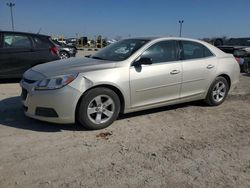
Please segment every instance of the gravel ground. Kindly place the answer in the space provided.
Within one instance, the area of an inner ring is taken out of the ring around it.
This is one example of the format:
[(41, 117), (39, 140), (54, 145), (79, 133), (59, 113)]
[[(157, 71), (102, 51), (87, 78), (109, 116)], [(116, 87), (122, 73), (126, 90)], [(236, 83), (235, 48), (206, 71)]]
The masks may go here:
[(250, 187), (250, 75), (246, 74), (241, 76), (239, 85), (222, 105), (217, 107), (208, 107), (199, 102), (194, 102), (124, 115), (109, 127), (103, 130), (95, 131), (87, 131), (75, 125), (60, 125), (41, 122), (27, 118), (23, 114), (20, 102), (20, 89), (18, 84), (13, 81), (2, 81), (0, 85), (0, 188), (15, 187), (21, 188), (36, 187), (44, 188), (55, 187), (69, 188), (80, 187), (151, 187), (242, 187)]

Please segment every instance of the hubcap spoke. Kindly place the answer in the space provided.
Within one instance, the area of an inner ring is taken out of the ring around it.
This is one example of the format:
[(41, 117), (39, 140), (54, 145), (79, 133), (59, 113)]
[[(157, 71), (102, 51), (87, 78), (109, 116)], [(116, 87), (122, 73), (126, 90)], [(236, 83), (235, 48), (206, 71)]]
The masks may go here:
[(217, 83), (215, 87), (215, 90), (218, 90), (219, 86), (219, 83)]
[(105, 105), (105, 107), (107, 107), (112, 104), (113, 104), (113, 101), (109, 98), (109, 99), (102, 104)]
[(96, 96), (98, 97), (94, 97), (96, 98), (94, 99), (97, 105), (98, 106), (102, 104), (101, 97), (102, 96)]
[(219, 95), (223, 98), (225, 94), (224, 92), (220, 92), (220, 94)]
[(98, 112), (97, 111), (95, 107), (91, 108), (89, 106), (88, 111), (88, 113), (91, 114)]
[(101, 123), (101, 118), (102, 114), (101, 113), (97, 113), (95, 121), (97, 122), (95, 123), (99, 123), (97, 124)]
[(103, 115), (104, 113), (107, 117), (111, 117), (113, 114), (113, 112), (108, 110), (104, 110), (106, 111), (103, 111)]
[(223, 84), (218, 88), (221, 90), (223, 90), (225, 87), (225, 85)]
[(219, 101), (219, 95), (217, 93), (216, 98), (216, 100)]
[(213, 91), (213, 96), (216, 96), (217, 95), (217, 91)]

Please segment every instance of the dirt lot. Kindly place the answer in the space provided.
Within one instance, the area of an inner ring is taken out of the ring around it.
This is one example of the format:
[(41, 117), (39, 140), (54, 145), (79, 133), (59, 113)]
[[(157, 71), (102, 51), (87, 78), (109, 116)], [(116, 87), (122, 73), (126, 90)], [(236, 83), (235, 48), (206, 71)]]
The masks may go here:
[(62, 125), (50, 124), (30, 119), (23, 115), (19, 97), (20, 89), (18, 83), (7, 83), (3, 80), (0, 86), (0, 188), (15, 187), (21, 187), (25, 188), (32, 187), (66, 187), (70, 188), (79, 187), (189, 187), (250, 187), (250, 74), (241, 76), (241, 80), (237, 89), (233, 91), (223, 105), (216, 107), (207, 107), (197, 102), (151, 110), (122, 116), (109, 128), (98, 131), (86, 131), (74, 125)]

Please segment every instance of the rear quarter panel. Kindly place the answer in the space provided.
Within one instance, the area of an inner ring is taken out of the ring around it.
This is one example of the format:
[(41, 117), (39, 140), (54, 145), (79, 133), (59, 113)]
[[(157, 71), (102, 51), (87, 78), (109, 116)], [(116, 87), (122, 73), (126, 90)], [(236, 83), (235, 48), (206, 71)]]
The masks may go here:
[(223, 57), (219, 57), (218, 60), (218, 65), (216, 73), (216, 76), (222, 75), (224, 74), (229, 76), (231, 81), (230, 86), (231, 84), (230, 90), (234, 89), (234, 88), (237, 84), (239, 81), (240, 73), (240, 69), (239, 65), (233, 56), (234, 55), (227, 54)]

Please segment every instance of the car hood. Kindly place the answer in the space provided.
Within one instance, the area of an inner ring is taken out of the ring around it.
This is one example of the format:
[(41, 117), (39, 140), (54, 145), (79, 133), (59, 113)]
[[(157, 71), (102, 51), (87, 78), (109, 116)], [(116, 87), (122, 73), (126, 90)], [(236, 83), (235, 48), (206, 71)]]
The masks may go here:
[(79, 58), (72, 58), (61, 60), (59, 60), (43, 64), (38, 65), (32, 68), (25, 72), (24, 77), (33, 80), (38, 80), (43, 78), (41, 77), (52, 77), (62, 75), (75, 73), (79, 73), (97, 70), (104, 69), (114, 68), (116, 64), (116, 62), (105, 61), (103, 60), (98, 60), (90, 58), (81, 57)]

